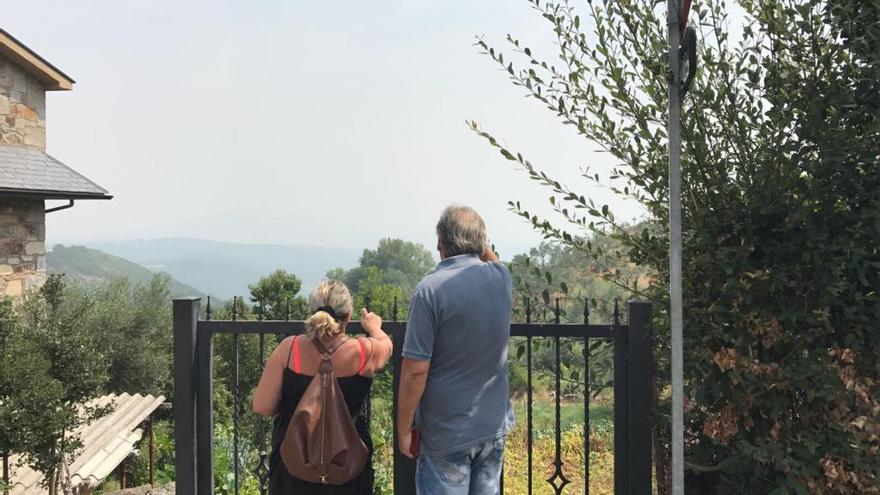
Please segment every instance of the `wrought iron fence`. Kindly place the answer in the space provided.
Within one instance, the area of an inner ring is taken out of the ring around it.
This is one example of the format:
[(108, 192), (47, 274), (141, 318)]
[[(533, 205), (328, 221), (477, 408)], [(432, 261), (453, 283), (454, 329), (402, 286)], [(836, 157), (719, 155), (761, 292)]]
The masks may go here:
[[(615, 303), (612, 323), (606, 324), (589, 324), (589, 307), (585, 301), (582, 324), (561, 323), (559, 300), (555, 300), (553, 323), (533, 323), (530, 300), (525, 300), (525, 323), (511, 323), (510, 336), (525, 338), (526, 377), (527, 493), (533, 493), (533, 443), (534, 437), (533, 398), (533, 341), (537, 338), (551, 339), (554, 347), (554, 456), (552, 474), (545, 480), (557, 495), (564, 493), (573, 469), (583, 469), (585, 495), (589, 495), (590, 465), (590, 345), (592, 340), (609, 340), (613, 346), (614, 456), (614, 492), (618, 494), (651, 494), (652, 428), (651, 408), (653, 362), (651, 350), (650, 303), (634, 301), (629, 303), (627, 324), (620, 323), (620, 311)], [(175, 450), (176, 494), (214, 494), (214, 468), (213, 337), (219, 335), (232, 335), (233, 430), (232, 439), (233, 477), (232, 492), (238, 495), (241, 483), (240, 446), (240, 428), (243, 406), (240, 384), (240, 339), (242, 335), (259, 335), (259, 363), (265, 362), (266, 337), (277, 338), (304, 333), (304, 321), (290, 321), (288, 308), (286, 320), (263, 320), (262, 303), (257, 312), (257, 320), (239, 320), (234, 302), (229, 320), (213, 320), (209, 298), (204, 319), (200, 319), (200, 299), (176, 299), (173, 303), (174, 334), (175, 414)], [(584, 371), (583, 376), (583, 466), (568, 466), (563, 462), (561, 433), (562, 367), (561, 358), (562, 338), (583, 342)], [(395, 343), (391, 363), (393, 390), (392, 410), (395, 422), (402, 345), (406, 323), (397, 320), (397, 301), (394, 303), (392, 321), (383, 322), (383, 327)], [(396, 427), (394, 431), (393, 485), (395, 494), (415, 494), (415, 463), (397, 451)], [(261, 421), (257, 439), (258, 461), (250, 470), (258, 480), (261, 494), (267, 492), (269, 451), (266, 423)], [(349, 323), (349, 332), (363, 333), (358, 321)], [(369, 419), (369, 401), (365, 413)]]

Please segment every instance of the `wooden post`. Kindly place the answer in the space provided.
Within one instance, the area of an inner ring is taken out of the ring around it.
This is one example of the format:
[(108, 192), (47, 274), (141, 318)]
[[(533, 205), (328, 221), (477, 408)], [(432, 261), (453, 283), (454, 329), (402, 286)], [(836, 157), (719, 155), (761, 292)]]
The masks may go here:
[(151, 487), (154, 487), (155, 463), (154, 428), (154, 425), (152, 413), (148, 419), (149, 441), (149, 483)]
[(10, 480), (9, 465), (9, 456), (8, 452), (4, 450), (2, 457), (3, 478), (4, 488), (4, 495), (9, 493)]

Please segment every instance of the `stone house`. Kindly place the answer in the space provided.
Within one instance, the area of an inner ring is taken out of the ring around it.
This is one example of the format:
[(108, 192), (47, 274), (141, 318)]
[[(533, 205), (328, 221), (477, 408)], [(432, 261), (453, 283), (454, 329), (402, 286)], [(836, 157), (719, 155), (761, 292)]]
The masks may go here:
[[(26, 290), (40, 286), (46, 278), (45, 218), (47, 214), (72, 207), (75, 200), (112, 198), (107, 191), (58, 160), (46, 153), (46, 91), (68, 91), (73, 88), (74, 80), (5, 31), (0, 28), (0, 296), (19, 296)], [(67, 204), (46, 209), (46, 200), (65, 200)]]

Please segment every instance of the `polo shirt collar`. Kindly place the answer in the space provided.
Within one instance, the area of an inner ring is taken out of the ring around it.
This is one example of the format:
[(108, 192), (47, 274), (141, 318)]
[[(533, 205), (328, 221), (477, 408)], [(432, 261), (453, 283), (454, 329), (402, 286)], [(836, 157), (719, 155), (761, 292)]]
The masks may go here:
[(478, 254), (471, 253), (465, 254), (449, 257), (439, 262), (435, 270), (454, 269), (470, 266), (477, 265), (482, 263)]

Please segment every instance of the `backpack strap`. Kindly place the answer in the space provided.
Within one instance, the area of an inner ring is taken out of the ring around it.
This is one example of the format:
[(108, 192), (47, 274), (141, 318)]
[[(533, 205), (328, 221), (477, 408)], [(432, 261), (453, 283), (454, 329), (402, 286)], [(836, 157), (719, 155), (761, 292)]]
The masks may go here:
[(317, 336), (313, 336), (312, 342), (320, 354), (322, 360), (329, 360), (332, 355), (349, 339), (347, 336), (344, 338), (337, 337), (329, 346), (325, 346)]

